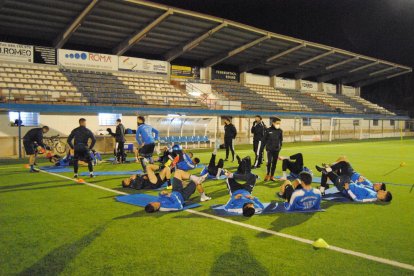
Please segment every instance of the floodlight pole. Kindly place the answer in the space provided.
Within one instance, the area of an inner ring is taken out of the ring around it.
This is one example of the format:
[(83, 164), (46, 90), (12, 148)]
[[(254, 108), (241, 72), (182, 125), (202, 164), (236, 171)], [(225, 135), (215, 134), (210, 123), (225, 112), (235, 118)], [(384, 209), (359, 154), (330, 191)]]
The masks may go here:
[(21, 136), (21, 113), (19, 110), (18, 115), (18, 137), (19, 141), (18, 142), (19, 148), (18, 153), (19, 151), (19, 159), (22, 159), (21, 141), (22, 137)]

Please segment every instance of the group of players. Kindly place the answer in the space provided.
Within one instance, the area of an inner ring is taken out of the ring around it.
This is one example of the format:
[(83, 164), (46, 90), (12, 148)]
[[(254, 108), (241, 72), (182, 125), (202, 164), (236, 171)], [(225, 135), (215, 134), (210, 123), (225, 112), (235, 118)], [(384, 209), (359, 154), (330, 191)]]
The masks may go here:
[[(358, 202), (391, 201), (392, 197), (391, 193), (387, 191), (384, 183), (372, 183), (353, 169), (349, 161), (343, 157), (331, 164), (323, 164), (315, 168), (322, 173), (321, 186), (317, 189), (311, 186), (313, 178), (310, 170), (304, 166), (304, 159), (301, 153), (287, 157), (279, 156), (283, 141), (283, 132), (280, 126), (281, 122), (280, 118), (271, 118), (271, 126), (267, 128), (261, 117), (257, 115), (251, 129), (255, 158), (253, 165), (249, 157), (241, 158), (235, 154), (234, 146), (237, 131), (230, 118), (225, 118), (224, 148), (226, 149), (226, 158), (216, 161), (217, 151), (221, 146), (217, 140), (208, 166), (204, 168), (199, 176), (189, 173), (200, 163), (199, 159), (186, 152), (178, 144), (171, 148), (165, 147), (161, 155), (157, 160), (153, 159), (155, 143), (158, 139), (159, 131), (146, 123), (144, 116), (138, 116), (136, 138), (139, 148), (136, 152), (136, 161), (140, 161), (145, 174), (134, 175), (121, 181), (124, 188), (145, 189), (158, 189), (167, 182), (167, 191), (162, 191), (157, 200), (148, 204), (144, 209), (148, 212), (181, 210), (185, 207), (185, 203), (196, 190), (201, 194), (200, 201), (206, 201), (212, 199), (205, 194), (202, 184), (206, 179), (226, 179), (227, 187), (230, 195), (230, 199), (225, 206), (226, 211), (239, 213), (245, 216), (250, 216), (263, 210), (263, 204), (251, 194), (259, 177), (252, 173), (252, 169), (259, 168), (263, 161), (263, 151), (267, 151), (267, 170), (263, 181), (277, 181), (274, 177), (277, 161), (281, 159), (283, 175), (278, 179), (284, 182), (280, 189), (279, 196), (286, 200), (285, 206), (286, 210), (300, 210), (319, 209), (322, 196), (329, 187), (328, 180), (332, 182), (341, 193), (353, 200)], [(92, 160), (90, 152), (96, 143), (96, 139), (92, 132), (86, 127), (86, 119), (80, 118), (78, 127), (71, 131), (67, 141), (73, 153), (74, 178), (78, 178), (79, 161), (87, 162), (90, 177), (94, 177)], [(39, 172), (34, 167), (37, 146), (50, 150), (43, 142), (43, 135), (50, 130), (46, 125), (29, 131), (23, 138), (23, 142), (26, 153), (29, 157), (30, 172)], [(108, 131), (116, 139), (116, 158), (119, 163), (125, 162), (124, 146), (125, 140), (125, 129), (120, 119), (118, 119), (115, 133)], [(238, 165), (237, 171), (233, 173), (224, 169), (224, 162), (228, 161), (230, 151), (232, 155), (232, 163), (237, 158)], [(158, 160), (159, 165), (155, 164)]]

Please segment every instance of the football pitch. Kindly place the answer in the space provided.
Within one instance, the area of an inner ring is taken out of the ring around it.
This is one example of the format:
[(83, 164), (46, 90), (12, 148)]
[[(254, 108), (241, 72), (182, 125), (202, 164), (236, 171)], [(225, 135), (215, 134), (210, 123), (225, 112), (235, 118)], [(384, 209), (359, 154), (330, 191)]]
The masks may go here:
[[(99, 176), (93, 179), (83, 178), (95, 187), (71, 181), (72, 173), (53, 175), (48, 173), (30, 174), (24, 166), (26, 161), (2, 161), (0, 168), (0, 275), (86, 275), (101, 274), (112, 275), (125, 274), (148, 275), (309, 275), (414, 275), (414, 139), (353, 142), (285, 144), (280, 154), (286, 156), (300, 152), (304, 154), (305, 165), (313, 170), (315, 177), (320, 175), (314, 168), (315, 164), (329, 163), (344, 155), (350, 160), (354, 169), (372, 181), (388, 183), (386, 188), (394, 194), (391, 204), (378, 203), (362, 204), (322, 202), (325, 212), (284, 214), (256, 215), (251, 218), (237, 217), (218, 218), (211, 210), (209, 206), (228, 202), (229, 196), (224, 180), (208, 180), (203, 184), (207, 195), (212, 197), (211, 201), (201, 203), (202, 207), (180, 212), (146, 214), (142, 208), (117, 202), (114, 198), (120, 193), (134, 193), (139, 191), (124, 189), (119, 185), (123, 176)], [(282, 182), (262, 182), (266, 171), (263, 167), (253, 171), (261, 177), (252, 193), (263, 202), (279, 201), (275, 195)], [(103, 163), (95, 167), (95, 171), (113, 171), (142, 169), (140, 165), (134, 163), (119, 165)], [(307, 242), (322, 238), (333, 248), (315, 249)], [(195, 155), (206, 165), (211, 155), (210, 150), (194, 150)], [(253, 158), (252, 146), (238, 146), (235, 152), (242, 157), (249, 155)], [(236, 163), (226, 162), (225, 167), (234, 170)], [(200, 200), (197, 191), (192, 197), (193, 202)], [(46, 160), (39, 159), (39, 165), (50, 165)], [(281, 175), (281, 161), (277, 166), (277, 175)], [(217, 157), (224, 158), (224, 151), (220, 150)], [(88, 171), (85, 166), (79, 171)], [(155, 191), (144, 192), (156, 195)], [(402, 162), (407, 164), (400, 168)], [(201, 168), (193, 171), (199, 173)]]

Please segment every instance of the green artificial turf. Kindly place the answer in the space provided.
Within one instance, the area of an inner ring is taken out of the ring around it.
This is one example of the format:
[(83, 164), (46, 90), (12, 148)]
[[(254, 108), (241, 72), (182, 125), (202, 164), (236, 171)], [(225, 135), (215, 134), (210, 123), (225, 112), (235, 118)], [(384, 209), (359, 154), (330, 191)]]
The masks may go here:
[[(114, 193), (90, 187), (44, 173), (29, 174), (24, 167), (24, 162), (2, 161), (0, 168), (0, 275), (20, 274), (25, 275), (90, 275), (94, 274), (181, 275), (284, 275), (288, 274), (311, 275), (367, 275), (412, 275), (414, 272), (324, 249), (316, 250), (306, 244), (185, 212), (146, 214), (142, 208), (116, 202)], [(281, 152), (284, 156), (302, 152), (305, 158), (305, 165), (313, 169), (314, 165), (335, 160), (338, 156), (347, 155), (356, 170), (373, 181), (381, 181), (407, 185), (403, 186), (387, 185), (393, 196), (391, 204), (362, 204), (322, 203), (327, 212), (308, 214), (286, 214), (258, 215), (248, 219), (240, 217), (229, 217), (230, 219), (312, 240), (322, 238), (330, 244), (352, 250), (409, 264), (414, 265), (414, 192), (411, 188), (414, 183), (414, 140), (378, 140), (366, 142), (286, 144)], [(214, 199), (193, 210), (212, 214), (210, 205), (225, 203), (229, 197), (224, 181), (209, 181), (204, 183), (206, 193)], [(274, 201), (281, 182), (272, 183), (259, 180), (253, 194), (265, 202)], [(121, 176), (102, 176), (86, 181), (105, 187), (131, 193), (137, 192), (120, 188)], [(99, 164), (94, 170), (126, 170), (141, 169), (134, 163), (121, 165)], [(250, 146), (240, 146), (235, 149), (240, 156), (253, 155)], [(205, 164), (209, 161), (210, 151), (193, 151)], [(387, 172), (399, 167), (401, 161), (407, 164), (384, 177)], [(254, 171), (263, 178), (265, 171), (263, 167)], [(236, 163), (226, 162), (226, 167), (235, 167)], [(281, 173), (280, 161), (277, 167), (277, 174)], [(219, 157), (224, 157), (224, 151), (219, 151)], [(199, 197), (196, 192), (193, 197), (197, 202)], [(62, 173), (70, 178), (72, 173)], [(39, 160), (42, 165), (47, 165), (45, 161)]]

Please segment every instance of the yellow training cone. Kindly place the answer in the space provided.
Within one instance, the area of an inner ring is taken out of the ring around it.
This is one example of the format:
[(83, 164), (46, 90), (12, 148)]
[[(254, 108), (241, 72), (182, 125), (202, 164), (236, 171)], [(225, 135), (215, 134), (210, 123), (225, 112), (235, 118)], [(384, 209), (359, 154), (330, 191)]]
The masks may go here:
[(329, 246), (326, 241), (325, 241), (321, 238), (318, 239), (312, 243), (313, 247), (318, 248), (328, 248)]
[(400, 167), (402, 167), (406, 166), (406, 163), (405, 162), (401, 162), (400, 165)]

